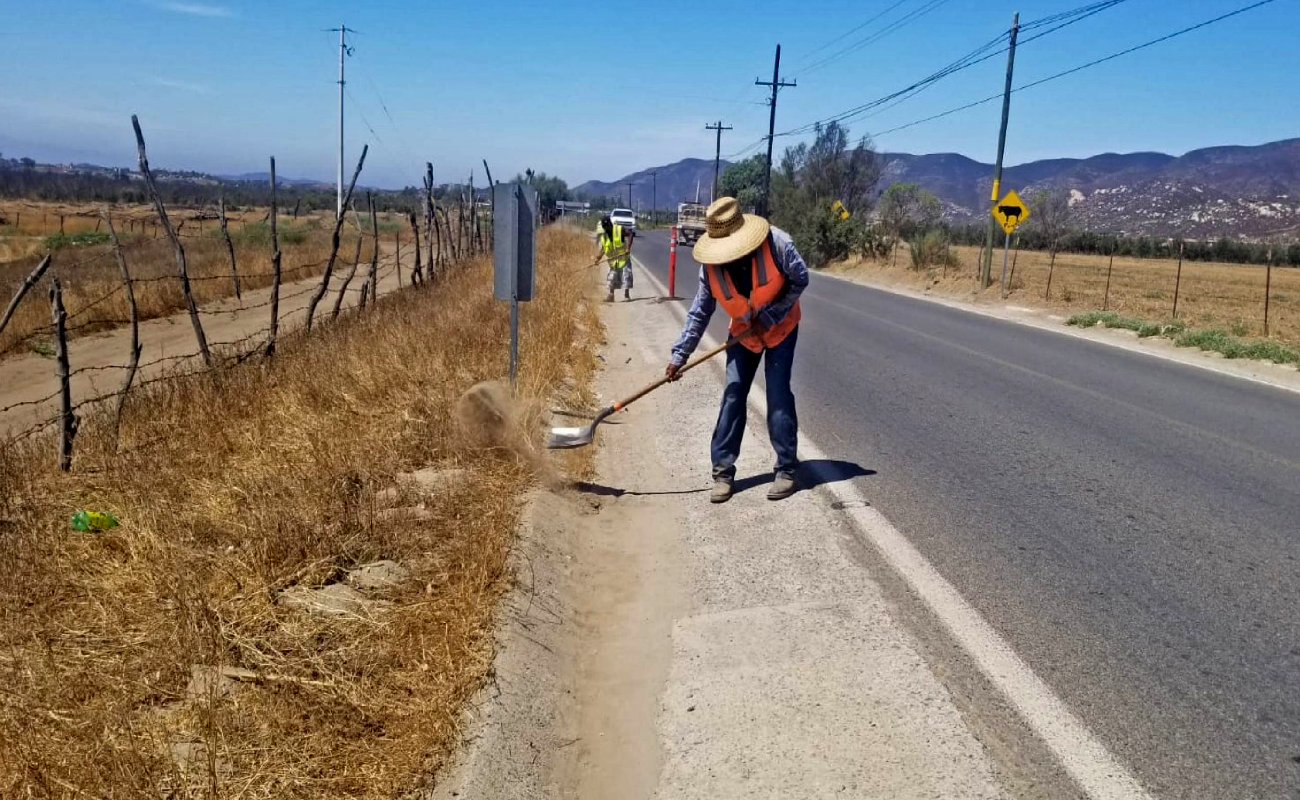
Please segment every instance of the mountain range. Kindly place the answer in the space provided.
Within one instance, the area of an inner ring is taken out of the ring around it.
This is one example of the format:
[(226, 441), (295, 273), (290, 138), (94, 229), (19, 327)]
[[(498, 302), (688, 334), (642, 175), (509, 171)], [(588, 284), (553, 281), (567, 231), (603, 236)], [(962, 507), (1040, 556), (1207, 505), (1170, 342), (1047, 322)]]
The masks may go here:
[[(1028, 201), (1039, 189), (1069, 190), (1077, 227), (1100, 231), (1150, 235), (1213, 238), (1230, 235), (1251, 238), (1300, 235), (1300, 138), (1253, 146), (1221, 146), (1195, 150), (1179, 156), (1155, 152), (1109, 153), (1089, 157), (1040, 160), (1004, 168), (1002, 190), (1015, 189)], [(953, 222), (979, 222), (987, 218), (993, 166), (955, 153), (925, 154), (883, 153), (879, 192), (897, 181), (915, 183), (940, 198), (946, 219)], [(659, 207), (668, 208), (692, 196), (698, 179), (705, 199), (712, 181), (712, 161), (688, 159), (677, 163), (635, 173), (616, 183), (587, 182), (576, 189), (597, 196), (611, 195), (618, 186), (626, 198), (626, 181), (634, 181), (633, 197), (642, 207), (650, 204), (649, 172), (657, 171)]]

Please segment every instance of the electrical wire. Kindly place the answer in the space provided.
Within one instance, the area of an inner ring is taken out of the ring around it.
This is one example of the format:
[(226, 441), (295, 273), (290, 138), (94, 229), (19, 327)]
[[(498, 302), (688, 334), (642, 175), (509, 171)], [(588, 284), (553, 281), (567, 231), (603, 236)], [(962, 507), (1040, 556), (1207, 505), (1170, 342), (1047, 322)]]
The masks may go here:
[(874, 15), (867, 20), (805, 54), (795, 66), (805, 63), (817, 53), (850, 36), (884, 16), (910, 0), (898, 0), (890, 6)]
[(951, 0), (929, 0), (926, 4), (919, 8), (912, 11), (878, 31), (830, 55), (815, 62), (801, 71), (805, 74), (816, 71), (838, 60), (882, 39), (935, 10)]

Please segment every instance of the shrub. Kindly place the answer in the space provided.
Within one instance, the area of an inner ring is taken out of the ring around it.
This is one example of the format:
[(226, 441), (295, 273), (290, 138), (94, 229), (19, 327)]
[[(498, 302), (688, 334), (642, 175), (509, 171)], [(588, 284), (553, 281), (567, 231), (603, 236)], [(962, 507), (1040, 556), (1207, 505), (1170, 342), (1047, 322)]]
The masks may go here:
[(111, 239), (107, 232), (83, 232), (71, 234), (56, 234), (46, 237), (44, 241), (46, 249), (51, 251), (70, 246), (83, 246), (105, 244)]
[(951, 250), (949, 239), (944, 231), (940, 229), (933, 229), (915, 235), (909, 242), (912, 267), (919, 270), (940, 266), (946, 268), (957, 266), (957, 258)]

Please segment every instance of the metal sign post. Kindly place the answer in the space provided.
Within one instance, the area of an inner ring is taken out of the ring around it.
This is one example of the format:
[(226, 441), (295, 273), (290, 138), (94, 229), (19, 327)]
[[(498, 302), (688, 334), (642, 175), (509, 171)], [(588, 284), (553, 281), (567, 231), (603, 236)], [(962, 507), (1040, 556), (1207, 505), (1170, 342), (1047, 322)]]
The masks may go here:
[(535, 280), (535, 223), (538, 205), (538, 194), (535, 188), (523, 184), (498, 184), (493, 187), (493, 199), (496, 211), (494, 218), (494, 295), (496, 299), (510, 301), (509, 379), (513, 388), (517, 383), (519, 302), (531, 302)]
[(1011, 190), (991, 208), (991, 215), (1002, 228), (1006, 236), (1004, 247), (1004, 255), (1000, 291), (1002, 299), (1006, 297), (1006, 280), (1007, 260), (1011, 236), (1018, 226), (1029, 217), (1030, 212), (1015, 190)]

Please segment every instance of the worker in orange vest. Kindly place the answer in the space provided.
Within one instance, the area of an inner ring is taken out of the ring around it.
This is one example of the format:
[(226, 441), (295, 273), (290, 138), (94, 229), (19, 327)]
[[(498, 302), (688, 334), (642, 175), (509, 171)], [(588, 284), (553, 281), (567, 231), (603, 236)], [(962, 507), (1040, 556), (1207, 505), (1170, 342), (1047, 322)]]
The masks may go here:
[(775, 477), (767, 495), (772, 501), (788, 497), (796, 491), (798, 422), (790, 378), (801, 313), (799, 298), (809, 282), (809, 271), (789, 235), (759, 216), (742, 213), (736, 199), (723, 196), (707, 207), (706, 232), (693, 247), (693, 258), (702, 265), (699, 286), (682, 334), (674, 345), (665, 374), (673, 381), (697, 346), (717, 305), (731, 317), (730, 336), (744, 336), (727, 350), (726, 382), (711, 445), (714, 484), (710, 498), (715, 504), (730, 500), (747, 414), (747, 396), (761, 360), (764, 365), (768, 406), (767, 417), (769, 436), (776, 454)]

